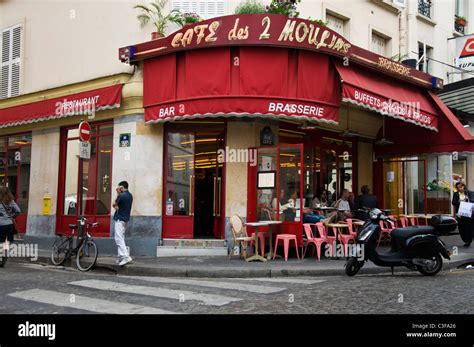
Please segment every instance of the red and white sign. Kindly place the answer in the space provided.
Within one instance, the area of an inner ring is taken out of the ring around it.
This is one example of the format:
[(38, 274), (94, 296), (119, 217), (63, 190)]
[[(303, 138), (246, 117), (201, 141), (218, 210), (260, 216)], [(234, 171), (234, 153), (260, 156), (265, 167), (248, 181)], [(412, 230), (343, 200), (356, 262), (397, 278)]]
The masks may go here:
[(474, 33), (473, 35), (469, 35), (457, 38), (456, 39), (456, 66), (465, 70), (470, 71), (474, 71)]
[(91, 137), (91, 133), (92, 133), (90, 124), (87, 122), (84, 121), (79, 124), (79, 135), (80, 141), (85, 142), (89, 142)]

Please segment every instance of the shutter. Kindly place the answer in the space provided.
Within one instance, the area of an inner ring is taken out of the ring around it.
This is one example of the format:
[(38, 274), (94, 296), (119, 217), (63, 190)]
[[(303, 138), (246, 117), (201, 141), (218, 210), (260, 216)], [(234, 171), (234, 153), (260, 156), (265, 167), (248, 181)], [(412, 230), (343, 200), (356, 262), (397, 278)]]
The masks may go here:
[(1, 60), (0, 83), (0, 99), (16, 96), (20, 94), (21, 63), (21, 60), (22, 26), (18, 25), (9, 28), (2, 31), (1, 38)]
[(221, 16), (225, 14), (224, 5), (225, 1), (199, 0), (201, 1), (193, 0), (195, 1), (183, 0), (174, 0), (172, 3), (172, 9), (178, 9), (185, 13), (188, 12), (192, 12), (196, 13), (201, 17), (205, 19), (212, 18), (212, 17)]
[(21, 56), (21, 39), (22, 27), (18, 26), (13, 28), (12, 33), (13, 40), (12, 41), (12, 54), (11, 77), (10, 96), (16, 96), (20, 94), (20, 78)]
[(374, 33), (372, 33), (372, 50), (373, 52), (383, 56), (387, 55), (386, 54), (386, 39)]
[(5, 65), (1, 67), (1, 74), (0, 95), (0, 99), (3, 99), (8, 97), (9, 85), (9, 78), (10, 72), (9, 74), (10, 65)]

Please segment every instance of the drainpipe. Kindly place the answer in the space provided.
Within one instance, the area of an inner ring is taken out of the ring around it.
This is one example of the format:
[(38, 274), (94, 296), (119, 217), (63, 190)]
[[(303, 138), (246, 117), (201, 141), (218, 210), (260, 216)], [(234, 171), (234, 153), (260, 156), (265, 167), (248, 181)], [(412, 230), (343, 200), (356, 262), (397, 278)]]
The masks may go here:
[(416, 6), (417, 2), (415, 1), (408, 1), (406, 10), (407, 12), (407, 16), (406, 37), (406, 43), (407, 41), (406, 47), (407, 49), (405, 54), (408, 54), (408, 58), (411, 58), (412, 54), (413, 51), (417, 51), (417, 49), (412, 49), (413, 35), (414, 36), (416, 28), (414, 28), (416, 19), (416, 14), (413, 10), (413, 6)]

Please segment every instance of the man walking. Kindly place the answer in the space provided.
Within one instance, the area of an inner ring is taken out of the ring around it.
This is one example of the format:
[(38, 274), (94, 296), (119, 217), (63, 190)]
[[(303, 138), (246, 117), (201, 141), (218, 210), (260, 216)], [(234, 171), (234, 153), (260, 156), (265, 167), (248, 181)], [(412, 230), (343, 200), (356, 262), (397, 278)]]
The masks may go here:
[(128, 184), (125, 180), (119, 183), (119, 184), (116, 190), (118, 195), (113, 205), (116, 210), (113, 218), (115, 222), (115, 240), (118, 250), (118, 257), (117, 262), (119, 266), (123, 266), (132, 262), (132, 258), (128, 254), (125, 242), (125, 234), (127, 222), (130, 220), (131, 209), (133, 200), (133, 196), (128, 190)]

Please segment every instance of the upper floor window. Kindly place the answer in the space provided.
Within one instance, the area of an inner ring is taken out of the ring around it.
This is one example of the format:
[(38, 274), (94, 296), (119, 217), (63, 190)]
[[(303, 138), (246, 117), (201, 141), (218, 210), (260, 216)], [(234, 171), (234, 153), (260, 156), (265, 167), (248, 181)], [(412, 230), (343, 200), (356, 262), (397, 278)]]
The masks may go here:
[(418, 65), (417, 67), (419, 71), (424, 71), (422, 72), (430, 73), (430, 65), (429, 63), (433, 53), (433, 48), (419, 41), (418, 46)]
[(188, 12), (196, 13), (201, 17), (205, 19), (225, 15), (225, 1), (219, 0), (172, 0), (172, 9), (179, 9), (183, 12), (187, 13)]
[(372, 32), (371, 52), (372, 51), (380, 55), (385, 56), (387, 55), (387, 51), (388, 43), (389, 39), (381, 35), (374, 32)]
[(431, 18), (432, 14), (432, 1), (430, 0), (418, 0), (418, 13), (426, 17)]
[(345, 20), (331, 14), (327, 13), (326, 16), (327, 27), (333, 30), (343, 36), (344, 36), (344, 32)]
[(17, 25), (1, 30), (0, 42), (1, 52), (0, 90), (0, 99), (16, 96), (20, 94), (20, 80), (21, 58), (21, 51), (22, 31), (23, 29), (21, 25)]

